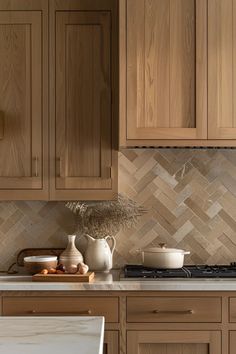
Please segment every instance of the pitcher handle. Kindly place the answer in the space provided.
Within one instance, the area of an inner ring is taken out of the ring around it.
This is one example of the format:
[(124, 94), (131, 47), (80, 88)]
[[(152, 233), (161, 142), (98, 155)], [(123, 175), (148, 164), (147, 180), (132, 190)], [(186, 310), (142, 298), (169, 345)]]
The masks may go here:
[(107, 236), (106, 235), (105, 240), (112, 240), (111, 253), (113, 255), (114, 250), (116, 246), (116, 241), (114, 237), (112, 236)]

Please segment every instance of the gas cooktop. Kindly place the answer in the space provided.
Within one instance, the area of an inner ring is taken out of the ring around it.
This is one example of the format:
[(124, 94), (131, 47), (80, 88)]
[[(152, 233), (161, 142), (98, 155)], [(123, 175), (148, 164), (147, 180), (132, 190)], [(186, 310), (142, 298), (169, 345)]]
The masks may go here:
[(166, 278), (236, 278), (236, 263), (232, 263), (229, 265), (189, 265), (183, 267), (179, 269), (166, 269), (148, 268), (141, 265), (126, 265), (124, 268), (124, 278), (134, 279), (139, 278), (149, 279)]

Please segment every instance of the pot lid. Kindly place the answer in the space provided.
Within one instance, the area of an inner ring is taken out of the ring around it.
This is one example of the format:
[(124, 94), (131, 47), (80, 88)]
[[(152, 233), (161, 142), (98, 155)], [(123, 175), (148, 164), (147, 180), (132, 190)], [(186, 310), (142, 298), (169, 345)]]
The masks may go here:
[(143, 250), (144, 252), (153, 253), (181, 253), (181, 254), (186, 252), (185, 250), (172, 248), (167, 248), (165, 243), (160, 243), (159, 246), (161, 247), (156, 247), (150, 248)]

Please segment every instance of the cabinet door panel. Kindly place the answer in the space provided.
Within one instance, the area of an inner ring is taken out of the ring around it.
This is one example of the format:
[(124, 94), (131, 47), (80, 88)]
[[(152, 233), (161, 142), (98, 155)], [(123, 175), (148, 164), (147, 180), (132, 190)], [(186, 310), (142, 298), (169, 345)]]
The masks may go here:
[(208, 0), (208, 80), (209, 84), (208, 91), (209, 100), (208, 113), (208, 130), (210, 139), (236, 139), (236, 112), (234, 103), (236, 99), (236, 73), (235, 69), (236, 63), (236, 45), (235, 41), (236, 31), (236, 0)]
[(104, 338), (104, 345), (103, 354), (118, 354), (119, 352), (119, 338), (118, 340), (119, 332), (117, 331), (105, 331)]
[(0, 111), (2, 130), (0, 141), (0, 190), (11, 190), (43, 189), (43, 136), (42, 132), (43, 126), (43, 95), (42, 91), (43, 85), (42, 79), (43, 75), (42, 50), (42, 13), (39, 11), (0, 11), (0, 80), (1, 84), (0, 89)]
[(206, 23), (207, 6), (205, 0), (127, 0), (126, 4), (127, 20), (127, 45), (126, 62), (127, 70), (126, 83), (127, 87), (126, 128), (126, 139), (130, 140), (167, 139), (207, 139), (206, 97), (207, 93), (206, 86), (207, 73), (206, 66)]
[(229, 354), (235, 354), (236, 352), (236, 331), (231, 331), (230, 330), (229, 335), (230, 345), (229, 343), (230, 350)]
[(115, 26), (114, 19), (114, 10), (116, 6), (116, 0), (109, 2), (102, 0), (99, 8), (99, 3), (88, 2), (87, 9), (84, 2), (63, 1), (51, 3), (52, 32), (51, 37), (54, 42), (53, 32), (55, 28), (55, 49), (52, 53), (52, 68), (55, 61), (55, 82), (52, 75), (52, 89), (55, 93), (55, 107), (52, 106), (52, 137), (51, 142), (52, 160), (51, 177), (52, 175), (51, 194), (51, 199), (109, 199), (115, 195), (117, 178), (113, 176), (116, 171), (117, 155), (114, 145), (115, 141), (114, 134), (115, 129), (114, 118), (115, 105), (112, 104), (112, 93), (116, 81), (114, 73), (114, 57), (116, 50), (114, 31)]
[(219, 331), (128, 331), (127, 340), (127, 354), (200, 354), (221, 354), (221, 335)]

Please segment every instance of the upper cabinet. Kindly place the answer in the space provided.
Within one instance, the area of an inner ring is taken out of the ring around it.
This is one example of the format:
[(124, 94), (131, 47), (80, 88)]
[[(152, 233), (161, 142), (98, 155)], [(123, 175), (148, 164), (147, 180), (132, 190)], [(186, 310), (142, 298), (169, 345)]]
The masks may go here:
[(236, 32), (236, 0), (120, 0), (120, 142), (120, 146), (236, 146), (236, 113), (233, 102), (236, 98), (236, 72), (235, 68), (236, 48), (235, 40)]
[(118, 0), (0, 0), (0, 200), (40, 200), (96, 200), (113, 199), (117, 196), (118, 132), (119, 73), (118, 66)]
[(109, 199), (114, 198), (117, 191), (117, 141), (116, 136), (118, 128), (117, 110), (118, 102), (117, 84), (118, 80), (118, 70), (116, 70), (118, 57), (118, 32), (116, 11), (117, 1), (109, 0), (87, 1), (64, 0), (50, 2), (50, 24), (51, 51), (50, 55), (52, 68), (50, 80), (51, 84), (50, 89), (51, 95), (50, 109), (51, 129), (50, 133), (51, 141), (51, 176), (50, 187), (51, 199)]
[(236, 108), (235, 104), (236, 100), (236, 17), (236, 0), (208, 0), (208, 82), (208, 122), (209, 124), (208, 131), (210, 139), (236, 139)]
[(126, 140), (133, 145), (146, 144), (151, 145), (150, 140), (163, 139), (207, 139), (207, 133), (207, 28), (207, 4), (205, 0), (124, 0), (121, 6), (122, 16), (121, 25), (127, 28), (126, 36), (121, 39), (121, 51), (125, 48), (125, 53), (121, 52), (121, 75), (125, 75), (122, 92), (126, 92), (126, 100), (123, 99), (124, 108), (121, 112), (122, 126), (122, 140), (121, 145), (126, 145)]
[(0, 0), (0, 7), (0, 199), (41, 199), (48, 198), (47, 169), (46, 157), (48, 133), (47, 128), (47, 64), (47, 28), (48, 24), (47, 13), (47, 1), (35, 0), (8, 1)]

